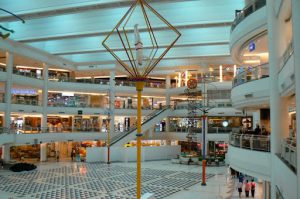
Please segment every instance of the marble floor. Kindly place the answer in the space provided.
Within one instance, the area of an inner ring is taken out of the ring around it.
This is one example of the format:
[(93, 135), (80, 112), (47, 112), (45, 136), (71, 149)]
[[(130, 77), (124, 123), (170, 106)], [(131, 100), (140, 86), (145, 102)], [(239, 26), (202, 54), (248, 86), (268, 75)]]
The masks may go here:
[[(111, 165), (96, 163), (52, 162), (42, 163), (37, 164), (38, 168), (35, 171), (16, 173), (4, 170), (0, 170), (0, 199), (16, 199), (20, 198), (29, 199), (126, 199), (131, 199), (135, 198), (136, 188), (135, 189), (136, 175), (135, 163), (112, 163)], [(157, 199), (178, 199), (187, 198), (215, 199), (238, 198), (238, 194), (236, 190), (235, 180), (229, 178), (227, 174), (227, 167), (207, 167), (207, 186), (201, 186), (201, 167), (197, 165), (186, 165), (172, 164), (171, 161), (154, 161), (152, 162), (144, 162), (142, 165), (142, 193), (153, 193)], [(261, 199), (261, 189), (259, 185), (255, 199)]]

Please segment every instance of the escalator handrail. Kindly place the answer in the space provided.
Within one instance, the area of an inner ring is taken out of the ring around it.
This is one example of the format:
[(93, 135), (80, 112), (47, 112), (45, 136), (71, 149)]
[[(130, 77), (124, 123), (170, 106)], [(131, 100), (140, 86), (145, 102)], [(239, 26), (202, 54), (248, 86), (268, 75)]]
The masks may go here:
[[(132, 126), (129, 130), (119, 134), (113, 137), (110, 142), (110, 146), (111, 146), (128, 135), (130, 134), (138, 128), (135, 125), (133, 128)], [(169, 109), (171, 107), (169, 106), (164, 106), (166, 107), (161, 108), (163, 109), (157, 110), (148, 115), (148, 118), (143, 122), (142, 123), (143, 126), (145, 124), (157, 116), (161, 113)]]

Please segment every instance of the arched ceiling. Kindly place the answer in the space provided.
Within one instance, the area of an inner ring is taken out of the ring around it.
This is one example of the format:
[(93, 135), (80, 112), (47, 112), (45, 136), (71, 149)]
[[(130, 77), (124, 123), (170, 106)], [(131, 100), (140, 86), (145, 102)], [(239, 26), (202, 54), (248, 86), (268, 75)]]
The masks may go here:
[[(0, 7), (19, 15), (27, 21), (23, 24), (12, 17), (3, 12), (0, 12), (0, 24), (16, 31), (10, 38), (30, 45), (67, 59), (73, 62), (81, 70), (88, 70), (92, 64), (97, 68), (109, 68), (116, 63), (114, 59), (102, 46), (101, 43), (106, 35), (112, 30), (117, 23), (129, 8), (133, 1), (123, 0), (50, 0), (46, 1), (36, 0), (0, 0)], [(147, 2), (153, 7), (174, 26), (182, 33), (182, 37), (178, 41), (158, 67), (174, 70), (178, 67), (191, 65), (206, 66), (213, 64), (232, 64), (229, 49), (229, 45), (230, 27), (235, 15), (235, 10), (242, 9), (245, 5), (244, 0), (150, 0)], [(167, 35), (159, 23), (154, 23), (153, 28), (159, 31), (157, 37), (168, 39)], [(118, 45), (114, 47), (118, 50)]]

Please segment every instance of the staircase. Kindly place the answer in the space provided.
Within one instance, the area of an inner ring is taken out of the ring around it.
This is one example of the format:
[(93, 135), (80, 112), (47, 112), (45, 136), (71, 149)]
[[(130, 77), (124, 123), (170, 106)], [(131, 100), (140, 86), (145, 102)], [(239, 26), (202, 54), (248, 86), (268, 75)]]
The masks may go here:
[[(163, 109), (157, 110), (153, 112), (149, 115), (147, 117), (142, 123), (142, 131), (143, 133), (152, 127), (153, 127), (153, 125), (165, 118), (169, 116), (169, 112), (171, 111), (170, 107), (164, 107)], [(120, 133), (113, 137), (112, 138), (110, 142), (110, 146), (122, 146), (129, 142), (130, 141), (136, 139), (137, 127), (135, 126), (131, 128), (128, 131)]]

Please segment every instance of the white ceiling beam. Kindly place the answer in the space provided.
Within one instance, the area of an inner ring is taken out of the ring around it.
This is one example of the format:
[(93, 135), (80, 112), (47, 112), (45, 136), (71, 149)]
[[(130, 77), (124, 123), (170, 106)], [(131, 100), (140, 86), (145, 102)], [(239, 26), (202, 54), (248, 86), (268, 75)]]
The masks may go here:
[[(8, 23), (11, 29), (15, 30), (15, 32), (12, 36), (13, 39), (20, 41), (33, 41), (36, 39), (50, 39), (68, 36), (75, 36), (81, 34), (87, 35), (92, 34), (98, 34), (111, 31), (116, 23), (120, 20), (127, 10), (128, 8), (120, 7), (122, 8), (104, 9), (99, 11), (95, 10), (87, 12), (83, 12), (74, 14), (62, 15), (44, 18), (29, 20), (24, 24), (17, 22), (12, 22)], [(231, 0), (232, 4), (225, 0), (212, 1), (210, 0), (204, 0), (202, 1), (193, 1), (169, 3), (161, 3), (153, 4), (154, 7), (157, 7), (157, 11), (163, 15), (171, 24), (177, 27), (182, 27), (191, 25), (220, 24), (224, 23), (227, 24), (232, 22), (234, 18), (234, 10), (238, 7), (238, 3), (241, 0)], [(154, 28), (162, 26), (162, 22), (152, 18), (152, 24)], [(128, 27), (133, 27), (134, 24), (128, 24)]]
[[(84, 53), (95, 52), (105, 50), (101, 43), (105, 38), (105, 36), (94, 36), (92, 37), (84, 37), (69, 39), (58, 40), (54, 40), (35, 42), (29, 42), (30, 45), (39, 48), (43, 49), (53, 54), (61, 54)], [(228, 43), (229, 39), (230, 31), (230, 27), (211, 27), (209, 28), (181, 29), (178, 30), (183, 34), (176, 43), (177, 46), (194, 45), (208, 45), (221, 44)], [(160, 31), (155, 33), (157, 39), (160, 46), (169, 44), (173, 41), (168, 31)], [(122, 46), (118, 38), (114, 36), (113, 42), (109, 43), (111, 47), (116, 49)], [(144, 46), (150, 46), (150, 41), (143, 41)], [(141, 37), (144, 37), (145, 33), (141, 33)]]
[[(0, 5), (1, 8), (4, 8), (16, 14), (26, 20), (45, 17), (55, 16), (59, 15), (76, 13), (81, 12), (95, 10), (105, 9), (118, 7), (122, 6), (123, 7), (128, 7), (132, 4), (133, 0), (100, 0), (102, 1), (96, 0), (70, 0), (66, 1), (56, 0), (47, 1), (31, 0), (26, 0), (25, 4), (17, 0), (16, 1), (6, 0), (1, 0)], [(9, 21), (17, 21), (16, 18), (4, 12), (0, 14), (0, 22)], [(187, 0), (147, 0), (151, 4), (156, 2), (163, 3), (172, 2), (189, 1)]]
[(46, 52), (18, 42), (12, 41), (14, 40), (6, 39), (7, 40), (0, 39), (0, 48), (2, 51), (6, 51), (35, 60), (45, 63), (51, 66), (56, 66), (64, 69), (71, 70), (75, 70), (74, 63), (69, 61), (69, 60), (62, 58), (58, 56), (52, 55)]

